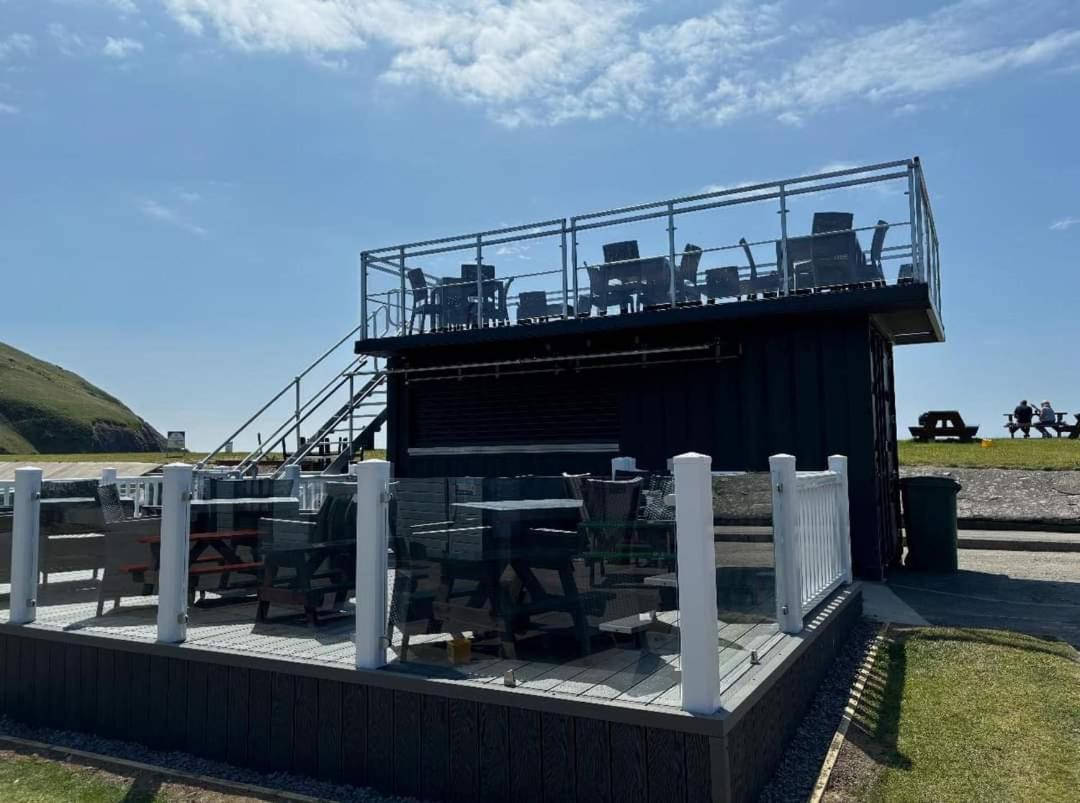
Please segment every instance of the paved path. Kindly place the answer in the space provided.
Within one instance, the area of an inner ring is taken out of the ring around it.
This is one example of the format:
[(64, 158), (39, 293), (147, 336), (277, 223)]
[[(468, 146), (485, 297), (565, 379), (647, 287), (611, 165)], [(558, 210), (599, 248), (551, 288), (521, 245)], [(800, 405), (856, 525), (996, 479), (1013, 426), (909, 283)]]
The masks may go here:
[(898, 609), (908, 616), (908, 610), (931, 624), (1009, 629), (1034, 635), (1056, 637), (1080, 647), (1080, 552), (1027, 552), (965, 549), (960, 551), (960, 571), (956, 574), (934, 574), (894, 570), (890, 574), (886, 588), (896, 599), (882, 593), (876, 601), (873, 593), (864, 600), (867, 616), (900, 622), (889, 615)]
[(998, 530), (960, 530), (958, 534), (960, 549), (985, 549), (1008, 550), (1065, 552), (1080, 552), (1080, 533), (1062, 532), (1041, 532)]
[(35, 467), (43, 469), (45, 479), (69, 479), (100, 478), (102, 469), (109, 467), (117, 469), (118, 475), (124, 477), (141, 476), (154, 470), (158, 464), (141, 462), (51, 462), (43, 461), (0, 462), (0, 482), (14, 481), (16, 467)]

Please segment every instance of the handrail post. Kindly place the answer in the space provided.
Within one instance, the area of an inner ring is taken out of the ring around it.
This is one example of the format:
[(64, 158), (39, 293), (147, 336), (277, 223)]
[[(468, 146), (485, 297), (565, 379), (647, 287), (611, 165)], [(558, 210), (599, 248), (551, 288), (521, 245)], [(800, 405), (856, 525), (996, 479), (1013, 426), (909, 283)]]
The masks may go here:
[(788, 254), (787, 211), (785, 185), (779, 184), (779, 194), (781, 233), (781, 270), (783, 286), (782, 291), (782, 295), (788, 295), (791, 287), (790, 268)]
[[(348, 432), (348, 447), (351, 451), (354, 439), (354, 426), (355, 408), (354, 404), (355, 398), (355, 375), (350, 372), (349, 381), (349, 403), (350, 407), (349, 411)], [(375, 369), (377, 373), (377, 363)]]
[(15, 469), (14, 506), (9, 604), (10, 608), (9, 621), (13, 624), (28, 624), (35, 621), (39, 572), (40, 524), (40, 501), (43, 472), (41, 468), (27, 467)]
[(769, 457), (773, 509), (773, 530), (776, 591), (777, 619), (782, 631), (791, 634), (801, 632), (803, 624), (802, 608), (801, 570), (797, 528), (798, 513), (797, 509), (798, 501), (795, 456), (780, 454)]
[(283, 467), (281, 473), (282, 479), (289, 481), (291, 488), (290, 496), (300, 499), (301, 495), (301, 466), (298, 464), (291, 464)]
[(477, 274), (476, 281), (477, 285), (476, 289), (477, 295), (477, 315), (476, 322), (477, 328), (483, 328), (484, 324), (483, 307), (483, 274), (482, 241), (482, 234), (476, 235), (476, 252)]
[(117, 469), (110, 467), (102, 468), (100, 485), (117, 485), (117, 475), (118, 477)]
[(192, 466), (178, 463), (165, 466), (163, 470), (164, 485), (159, 550), (157, 633), (158, 641), (166, 643), (180, 643), (186, 639), (187, 622), (188, 572), (190, 529), (190, 504), (192, 485)]
[(676, 304), (676, 280), (675, 273), (676, 267), (675, 236), (674, 203), (669, 201), (667, 206), (668, 210), (668, 224), (669, 258), (670, 262), (669, 269), (669, 286), (670, 302), (673, 309)]
[(908, 166), (908, 188), (907, 193), (909, 197), (909, 230), (912, 267), (913, 277), (917, 280), (919, 276), (918, 253), (918, 241), (917, 230), (918, 226), (916, 204), (915, 167), (914, 162), (910, 162)]
[(406, 308), (406, 265), (405, 248), (403, 245), (399, 250), (400, 293), (398, 334), (406, 334), (405, 330)]
[(383, 460), (367, 460), (354, 464), (354, 473), (356, 480), (356, 557), (355, 666), (360, 669), (376, 669), (386, 664), (387, 637), (387, 589), (389, 537), (388, 496), (392, 464)]
[(848, 461), (846, 456), (838, 455), (833, 455), (828, 458), (829, 470), (837, 473), (839, 480), (837, 491), (836, 509), (837, 513), (837, 537), (839, 544), (839, 555), (844, 571), (845, 584), (853, 583), (853, 575), (851, 555), (848, 471)]
[(571, 279), (575, 317), (580, 316), (582, 310), (578, 309), (580, 297), (578, 279), (578, 253), (577, 232), (576, 227), (577, 223), (575, 218), (570, 218), (570, 225), (571, 267)]
[[(567, 242), (567, 222), (564, 217), (561, 224), (561, 242), (560, 246), (561, 254), (562, 280), (562, 316), (565, 320), (568, 316), (568, 280), (567, 269), (568, 265)], [(576, 297), (574, 302), (576, 306)]]
[(300, 416), (301, 412), (301, 379), (298, 375), (294, 380), (295, 386), (295, 423), (296, 431), (297, 453), (302, 447), (300, 426), (301, 420)]
[(368, 295), (367, 291), (368, 271), (368, 256), (367, 252), (362, 252), (360, 258), (360, 309), (363, 337), (365, 340), (369, 338), (368, 317)]
[(679, 594), (681, 667), (683, 684), (682, 695), (682, 709), (695, 713), (712, 715), (717, 710), (720, 700), (716, 573), (716, 559), (714, 543), (711, 474), (711, 457), (687, 452), (674, 458), (677, 561)]

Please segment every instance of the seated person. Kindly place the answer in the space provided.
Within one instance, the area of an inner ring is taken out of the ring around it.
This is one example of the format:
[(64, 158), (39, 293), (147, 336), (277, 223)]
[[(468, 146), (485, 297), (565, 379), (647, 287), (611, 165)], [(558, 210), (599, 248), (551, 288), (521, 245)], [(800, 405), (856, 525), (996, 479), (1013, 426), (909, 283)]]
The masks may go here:
[(1029, 438), (1031, 425), (1034, 411), (1032, 407), (1028, 404), (1027, 400), (1022, 400), (1014, 410), (1015, 427), (1020, 429), (1023, 432), (1024, 438)]
[(1046, 426), (1056, 424), (1056, 414), (1048, 400), (1044, 400), (1039, 411), (1039, 424), (1037, 427), (1044, 438), (1052, 437), (1047, 431)]

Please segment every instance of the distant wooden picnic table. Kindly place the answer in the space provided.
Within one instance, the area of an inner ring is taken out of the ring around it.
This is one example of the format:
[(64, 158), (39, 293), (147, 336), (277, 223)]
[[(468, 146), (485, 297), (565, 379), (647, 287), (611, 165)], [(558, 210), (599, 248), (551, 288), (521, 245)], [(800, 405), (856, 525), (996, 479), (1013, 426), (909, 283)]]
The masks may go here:
[(1066, 412), (1055, 412), (1057, 422), (1043, 422), (1038, 416), (1038, 411), (1034, 411), (1031, 423), (1026, 425), (1015, 422), (1015, 413), (1007, 413), (1003, 414), (1008, 418), (1008, 422), (1004, 425), (1009, 431), (1011, 439), (1015, 437), (1016, 431), (1026, 426), (1035, 429), (1045, 436), (1045, 429), (1053, 429), (1056, 433), (1056, 437), (1061, 438), (1064, 434), (1070, 439), (1080, 439), (1080, 413), (1074, 414), (1077, 423), (1071, 425), (1065, 422), (1065, 417), (1070, 414)]
[(927, 442), (940, 438), (955, 438), (962, 442), (971, 442), (975, 437), (979, 429), (978, 425), (973, 426), (967, 425), (959, 412), (954, 410), (944, 411), (927, 411), (919, 417), (919, 427), (908, 427), (911, 434), (916, 440)]

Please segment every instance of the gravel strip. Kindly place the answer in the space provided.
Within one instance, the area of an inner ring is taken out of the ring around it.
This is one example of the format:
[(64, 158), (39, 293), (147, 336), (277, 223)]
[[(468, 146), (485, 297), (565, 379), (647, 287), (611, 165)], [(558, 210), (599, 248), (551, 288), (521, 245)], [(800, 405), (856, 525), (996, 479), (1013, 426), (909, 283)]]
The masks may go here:
[(842, 645), (834, 662), (816, 693), (809, 710), (802, 720), (777, 769), (759, 797), (759, 803), (777, 803), (789, 801), (806, 801), (811, 795), (835, 732), (839, 725), (858, 672), (875, 637), (882, 627), (863, 618), (854, 628)]
[(420, 803), (413, 798), (384, 795), (372, 789), (333, 784), (283, 772), (263, 773), (245, 769), (179, 752), (164, 752), (152, 750), (135, 743), (105, 738), (83, 733), (27, 726), (16, 722), (5, 716), (0, 716), (0, 734), (81, 750), (205, 776), (209, 778), (261, 786), (344, 803)]

